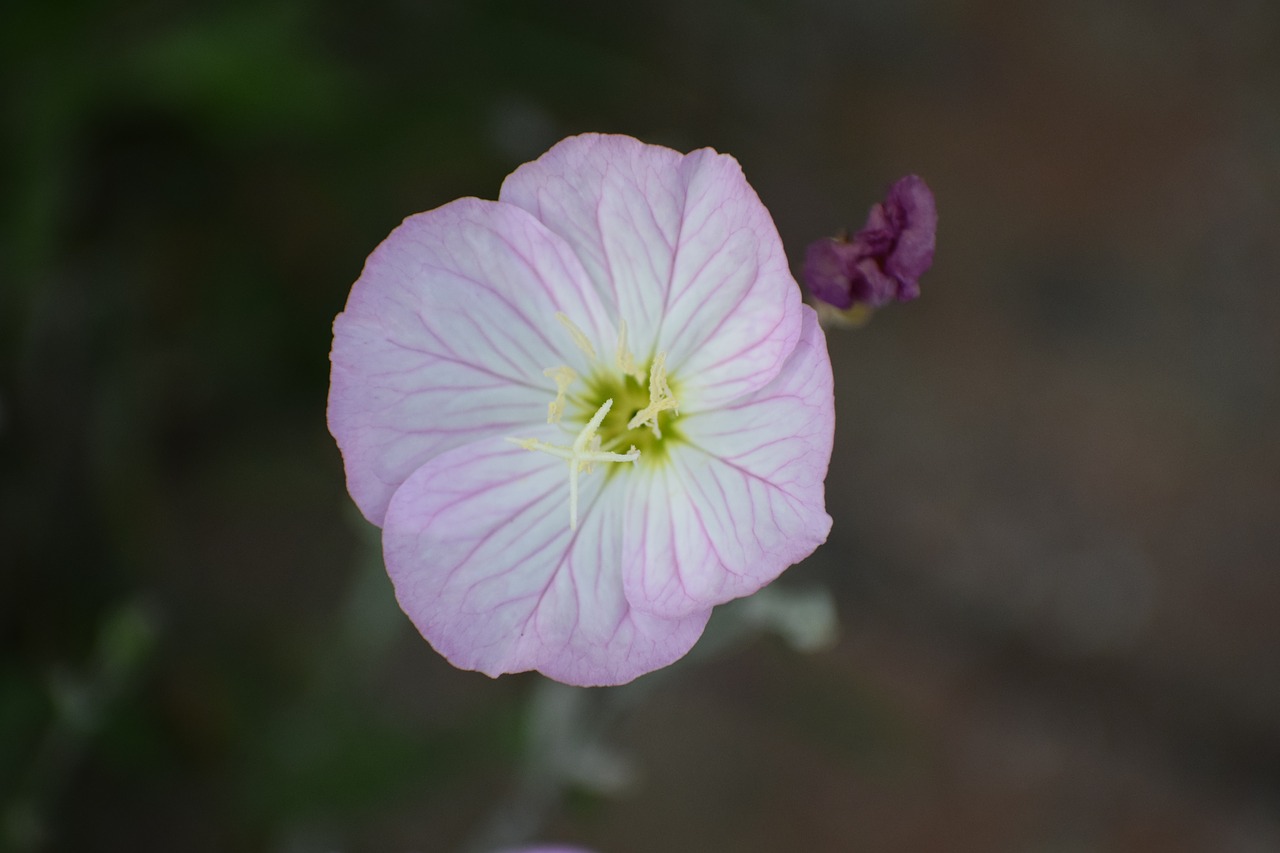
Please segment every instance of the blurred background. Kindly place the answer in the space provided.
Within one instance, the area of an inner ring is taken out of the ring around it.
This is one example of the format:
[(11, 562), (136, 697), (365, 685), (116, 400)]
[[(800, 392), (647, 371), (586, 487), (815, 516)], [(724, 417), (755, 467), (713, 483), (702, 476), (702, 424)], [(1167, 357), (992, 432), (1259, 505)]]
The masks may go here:
[(834, 647), (804, 655), (770, 633), (664, 672), (616, 712), (590, 718), (622, 773), (588, 773), (538, 806), (537, 837), (577, 842), (605, 853), (656, 851), (1280, 851), (1280, 7), (1265, 0), (1072, 0), (1051, 4), (941, 0), (663, 0), (629, 4), (298, 0), (7, 2), (0, 20), (0, 847), (28, 851), (423, 851), (475, 849), (494, 813), (521, 793), (541, 719), (563, 699), (529, 675), (492, 680), (445, 665), (397, 610), (380, 561), (378, 534), (351, 505), (324, 417), (331, 324), (369, 252), (404, 216), (467, 195), (495, 198), (503, 176), (568, 133), (618, 131), (686, 150), (707, 145), (734, 154), (775, 218), (797, 272), (806, 242), (861, 222), (896, 177), (916, 171), (934, 187), (940, 211), (939, 250), (918, 302), (885, 308), (865, 328), (829, 334), (837, 384), (838, 436), (828, 486), (831, 540), (777, 586), (832, 591), (842, 627)]

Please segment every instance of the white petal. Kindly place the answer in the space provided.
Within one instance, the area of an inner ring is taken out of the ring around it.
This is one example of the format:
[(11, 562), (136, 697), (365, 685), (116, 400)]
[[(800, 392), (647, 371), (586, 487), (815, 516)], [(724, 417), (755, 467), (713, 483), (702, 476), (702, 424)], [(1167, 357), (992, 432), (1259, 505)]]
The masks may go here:
[(588, 362), (555, 316), (562, 311), (602, 348), (613, 346), (615, 332), (584, 272), (569, 247), (522, 209), (500, 203), (463, 199), (407, 219), (371, 254), (342, 314), (335, 320), (329, 412), (330, 429), (342, 450), (351, 495), (369, 520), (380, 525), (392, 493), (415, 469), (436, 454), (480, 437), (510, 435), (525, 425), (545, 420), (547, 403), (555, 397), (555, 384), (542, 371), (566, 363), (582, 374)]
[(580, 685), (620, 684), (682, 657), (702, 633), (710, 609), (669, 620), (633, 610), (623, 596), (621, 572), (622, 532), (627, 525), (617, 479), (607, 482), (603, 470), (582, 475), (581, 518), (575, 532), (568, 528), (566, 463), (552, 457), (497, 441), (480, 441), (435, 457), (411, 476), (393, 497), (384, 526), (384, 555), (402, 607), (428, 641), (455, 666), (495, 675), (534, 669), (563, 682)]
[(565, 139), (537, 160), (519, 167), (503, 184), (500, 199), (524, 207), (573, 246), (610, 311), (627, 322), (639, 360), (667, 351), (668, 371), (679, 380), (682, 412), (710, 408), (762, 387), (781, 369), (799, 334), (799, 294), (773, 221), (733, 158), (705, 148), (687, 155), (627, 137), (589, 134)]
[(624, 581), (625, 594), (635, 608), (666, 617), (676, 617), (752, 593), (778, 576), (785, 568), (809, 555), (828, 535), (832, 521), (825, 511), (824, 482), (832, 449), (834, 418), (831, 369), (824, 339), (812, 309), (803, 308), (803, 336), (781, 373), (764, 389), (723, 409), (681, 417), (679, 427), (683, 442), (672, 445), (670, 462), (631, 484), (628, 503), (632, 507)]

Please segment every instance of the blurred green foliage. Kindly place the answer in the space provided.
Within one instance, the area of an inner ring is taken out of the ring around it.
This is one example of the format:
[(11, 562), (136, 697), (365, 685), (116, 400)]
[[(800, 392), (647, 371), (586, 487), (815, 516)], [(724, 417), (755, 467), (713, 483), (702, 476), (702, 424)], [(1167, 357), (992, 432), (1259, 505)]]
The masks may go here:
[[(432, 4), (80, 2), (17, 2), (0, 7), (0, 185), (0, 456), (4, 485), (0, 533), (9, 566), (0, 578), (0, 802), (13, 803), (3, 836), (16, 848), (86, 849), (105, 831), (157, 850), (185, 846), (193, 826), (212, 823), (211, 850), (285, 844), (293, 826), (331, 826), (417, 798), (510, 759), (518, 743), (515, 705), (503, 704), (435, 719), (370, 702), (390, 669), (389, 648), (429, 656), (396, 610), (373, 541), (362, 539), (341, 487), (340, 462), (323, 428), (330, 322), (369, 249), (404, 215), (463, 194), (496, 191), (501, 176), (559, 131), (536, 103), (545, 90), (571, 93), (564, 110), (619, 94), (636, 69), (577, 13), (510, 2)], [(135, 817), (143, 802), (168, 803), (177, 815), (149, 832)]]

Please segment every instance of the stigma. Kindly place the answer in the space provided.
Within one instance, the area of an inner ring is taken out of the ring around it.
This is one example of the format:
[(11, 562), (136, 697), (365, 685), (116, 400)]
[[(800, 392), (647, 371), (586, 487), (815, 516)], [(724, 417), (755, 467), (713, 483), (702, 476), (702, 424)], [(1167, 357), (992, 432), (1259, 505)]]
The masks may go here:
[(541, 451), (565, 460), (568, 464), (569, 472), (570, 506), (570, 530), (576, 529), (578, 513), (578, 474), (584, 472), (590, 473), (592, 464), (598, 462), (636, 462), (640, 457), (640, 451), (632, 445), (626, 454), (602, 450), (597, 430), (613, 404), (613, 399), (608, 399), (600, 407), (568, 447), (532, 439), (518, 439), (510, 438), (506, 440), (529, 450)]

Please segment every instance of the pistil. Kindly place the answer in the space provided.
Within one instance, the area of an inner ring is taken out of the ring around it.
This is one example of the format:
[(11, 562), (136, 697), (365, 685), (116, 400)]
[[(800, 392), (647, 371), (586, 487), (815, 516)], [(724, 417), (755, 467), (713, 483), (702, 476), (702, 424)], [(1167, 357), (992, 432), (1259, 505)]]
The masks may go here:
[(590, 471), (593, 462), (637, 462), (641, 452), (633, 445), (626, 454), (600, 450), (600, 439), (596, 432), (613, 404), (613, 399), (608, 399), (600, 407), (576, 437), (572, 445), (567, 447), (537, 440), (508, 438), (507, 440), (528, 450), (542, 451), (567, 461), (569, 469), (570, 501), (570, 529), (576, 529), (578, 510), (578, 473)]

